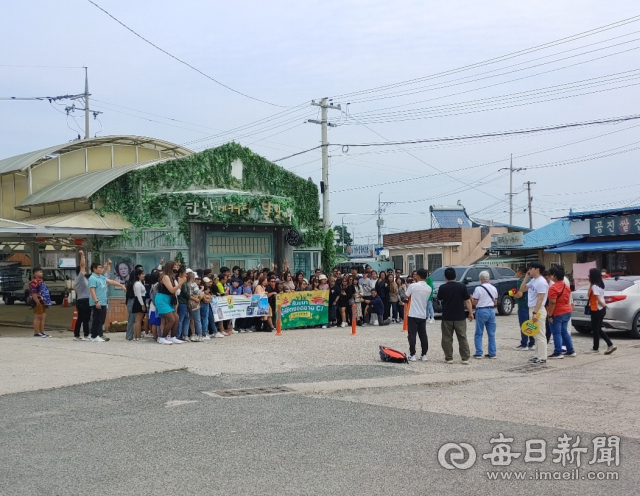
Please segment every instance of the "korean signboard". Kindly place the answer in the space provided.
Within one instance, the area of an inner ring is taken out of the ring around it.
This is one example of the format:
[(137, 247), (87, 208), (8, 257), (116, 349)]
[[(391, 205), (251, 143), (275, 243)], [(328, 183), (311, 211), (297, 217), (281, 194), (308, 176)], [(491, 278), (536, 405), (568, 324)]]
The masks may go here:
[(523, 237), (523, 232), (513, 232), (509, 233), (505, 233), (497, 234), (492, 235), (491, 242), (491, 246), (520, 246), (524, 244)]
[(590, 236), (612, 236), (621, 235), (640, 234), (640, 215), (630, 215), (626, 216), (621, 216), (593, 219), (590, 220)]

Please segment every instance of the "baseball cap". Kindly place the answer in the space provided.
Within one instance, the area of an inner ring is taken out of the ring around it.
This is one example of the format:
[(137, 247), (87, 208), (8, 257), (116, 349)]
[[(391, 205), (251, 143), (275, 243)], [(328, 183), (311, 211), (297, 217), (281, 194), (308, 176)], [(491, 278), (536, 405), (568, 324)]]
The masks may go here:
[(206, 283), (212, 282), (211, 281), (211, 279), (207, 277), (205, 277), (201, 280)]
[(193, 272), (193, 270), (189, 268), (186, 269), (186, 274), (194, 273)]
[(319, 276), (319, 280), (326, 280), (327, 278), (328, 277), (324, 274), (322, 274)]

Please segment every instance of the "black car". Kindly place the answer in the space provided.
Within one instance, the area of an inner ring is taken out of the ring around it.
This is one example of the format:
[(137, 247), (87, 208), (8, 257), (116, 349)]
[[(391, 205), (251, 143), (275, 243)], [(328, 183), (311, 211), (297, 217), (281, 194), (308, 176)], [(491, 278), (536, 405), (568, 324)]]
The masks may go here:
[[(479, 276), (480, 272), (485, 271), (489, 272), (491, 278), (490, 283), (495, 286), (498, 291), (498, 311), (500, 315), (507, 316), (511, 314), (513, 310), (515, 301), (513, 297), (509, 296), (510, 291), (516, 289), (518, 279), (512, 269), (501, 267), (477, 265), (470, 266), (452, 266), (456, 272), (456, 280), (465, 284), (468, 286), (469, 294), (472, 294), (475, 288), (480, 285)], [(435, 295), (438, 289), (446, 280), (444, 274), (446, 267), (442, 267), (434, 271), (431, 275), (433, 282)], [(434, 312), (438, 314), (442, 312), (442, 308), (437, 298), (434, 302)]]

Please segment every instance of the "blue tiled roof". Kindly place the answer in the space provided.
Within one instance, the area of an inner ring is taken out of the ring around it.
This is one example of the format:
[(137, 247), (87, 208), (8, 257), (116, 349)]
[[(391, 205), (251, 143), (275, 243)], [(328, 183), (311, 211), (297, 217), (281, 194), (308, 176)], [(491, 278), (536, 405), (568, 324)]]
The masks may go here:
[(535, 249), (559, 246), (584, 238), (584, 235), (570, 235), (570, 225), (571, 221), (567, 219), (559, 219), (547, 225), (523, 235), (523, 245), (510, 247), (500, 247), (518, 250)]
[(570, 212), (567, 217), (570, 219), (577, 219), (608, 215), (611, 214), (635, 214), (640, 213), (640, 206), (628, 206), (626, 207), (611, 209), (591, 211), (579, 212)]
[(432, 216), (438, 226), (434, 225), (431, 227), (448, 228), (472, 228), (472, 223), (464, 210), (457, 209), (455, 210), (432, 210)]

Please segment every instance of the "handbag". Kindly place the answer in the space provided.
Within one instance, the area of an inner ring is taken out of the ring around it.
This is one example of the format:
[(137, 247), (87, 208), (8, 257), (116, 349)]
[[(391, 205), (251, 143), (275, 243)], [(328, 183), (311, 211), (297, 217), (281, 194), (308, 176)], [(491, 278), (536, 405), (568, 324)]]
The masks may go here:
[(190, 299), (188, 301), (188, 306), (190, 311), (194, 311), (199, 309), (200, 307), (200, 303), (199, 301), (197, 302)]
[(591, 315), (592, 313), (590, 306), (591, 290), (591, 288), (588, 293), (588, 300), (586, 306), (585, 304), (584, 313), (586, 315)]

